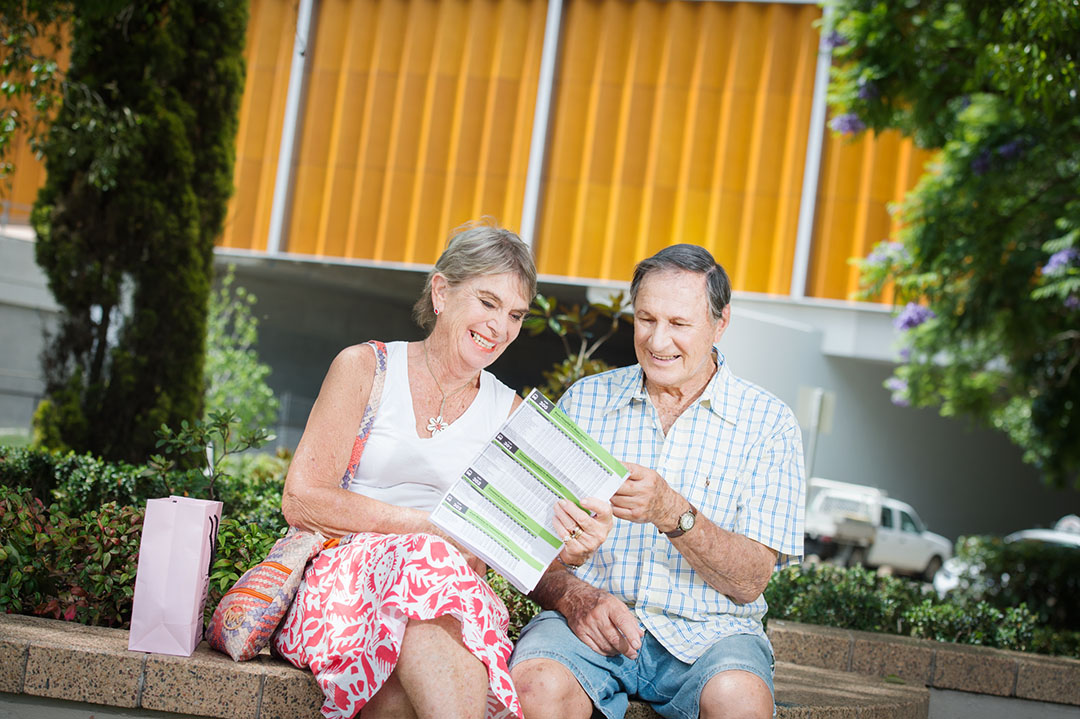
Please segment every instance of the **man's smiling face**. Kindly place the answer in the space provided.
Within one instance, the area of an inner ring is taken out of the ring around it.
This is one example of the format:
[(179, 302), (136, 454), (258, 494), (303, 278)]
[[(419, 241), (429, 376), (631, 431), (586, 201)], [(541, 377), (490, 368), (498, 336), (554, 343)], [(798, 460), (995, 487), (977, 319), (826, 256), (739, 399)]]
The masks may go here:
[(634, 305), (634, 340), (636, 357), (651, 385), (677, 390), (703, 385), (713, 372), (712, 345), (720, 339), (728, 324), (729, 312), (727, 306), (720, 320), (714, 320), (710, 314), (705, 275), (685, 270), (666, 270), (649, 273), (641, 282)]

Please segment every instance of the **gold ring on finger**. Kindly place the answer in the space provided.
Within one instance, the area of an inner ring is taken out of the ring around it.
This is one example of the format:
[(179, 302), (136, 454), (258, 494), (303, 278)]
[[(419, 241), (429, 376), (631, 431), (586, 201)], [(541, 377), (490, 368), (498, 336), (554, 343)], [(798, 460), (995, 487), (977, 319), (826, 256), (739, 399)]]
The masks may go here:
[(572, 539), (576, 539), (584, 532), (580, 526), (577, 526), (570, 532), (569, 537)]

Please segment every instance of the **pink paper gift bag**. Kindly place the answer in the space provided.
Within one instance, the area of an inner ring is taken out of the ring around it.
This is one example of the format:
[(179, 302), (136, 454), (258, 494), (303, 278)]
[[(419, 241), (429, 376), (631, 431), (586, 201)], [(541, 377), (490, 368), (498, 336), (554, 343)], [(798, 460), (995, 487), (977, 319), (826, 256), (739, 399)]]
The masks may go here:
[(133, 606), (128, 650), (190, 656), (202, 638), (204, 608), (207, 595), (210, 570), (222, 508), (221, 502), (173, 496), (168, 498), (148, 500), (142, 532), (133, 600)]

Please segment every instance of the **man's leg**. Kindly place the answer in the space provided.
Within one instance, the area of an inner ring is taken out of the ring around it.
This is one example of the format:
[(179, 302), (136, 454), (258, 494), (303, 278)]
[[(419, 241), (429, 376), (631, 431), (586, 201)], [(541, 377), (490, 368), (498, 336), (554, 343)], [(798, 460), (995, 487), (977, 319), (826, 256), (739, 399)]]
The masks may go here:
[(526, 719), (589, 719), (593, 709), (592, 702), (572, 672), (562, 664), (550, 659), (537, 658), (524, 661), (515, 665), (511, 672)]
[(718, 673), (709, 679), (701, 693), (700, 704), (700, 719), (769, 719), (773, 714), (773, 697), (767, 684), (758, 676), (750, 672), (738, 670), (729, 670)]
[(608, 656), (597, 653), (574, 634), (561, 614), (546, 610), (535, 617), (522, 631), (510, 660), (511, 673), (526, 719), (544, 719), (551, 717), (574, 719), (589, 719), (596, 707), (605, 717), (623, 717), (628, 704), (628, 694), (636, 692), (637, 667), (635, 662), (622, 655)]

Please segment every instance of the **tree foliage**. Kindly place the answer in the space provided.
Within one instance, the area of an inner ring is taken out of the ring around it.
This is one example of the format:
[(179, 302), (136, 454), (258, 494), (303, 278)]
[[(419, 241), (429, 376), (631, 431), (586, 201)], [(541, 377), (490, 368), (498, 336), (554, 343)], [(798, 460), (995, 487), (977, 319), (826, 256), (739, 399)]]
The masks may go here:
[(156, 428), (202, 417), (204, 352), (213, 245), (221, 230), (231, 187), (238, 105), (243, 84), (243, 47), (247, 17), (247, 0), (125, 2), (106, 14), (99, 3), (74, 3), (70, 21), (70, 64), (59, 110), (41, 141), (48, 176), (31, 218), (38, 237), (36, 253), (61, 311), (56, 334), (50, 338), (44, 356), (47, 397), (35, 418), (39, 440), (48, 446), (87, 450), (109, 459), (143, 461), (153, 451)]
[(253, 313), (257, 297), (242, 286), (235, 286), (235, 268), (231, 264), (221, 279), (219, 288), (211, 293), (208, 316), (206, 357), (204, 373), (206, 387), (204, 421), (208, 421), (212, 412), (234, 412), (240, 430), (251, 432), (261, 429), (271, 430), (274, 426), (278, 417), (279, 402), (266, 381), (272, 369), (260, 360), (256, 349), (259, 319)]
[(941, 414), (972, 416), (1006, 433), (1054, 486), (1077, 484), (1080, 464), (1080, 228), (1080, 4), (1058, 0), (938, 0), (901, 2), (838, 0), (829, 33), (835, 59), (830, 97), (835, 113), (832, 128), (845, 132), (900, 130), (925, 148), (939, 148), (932, 165), (898, 209), (901, 231), (860, 263), (866, 296), (875, 296), (891, 281), (902, 306), (896, 325), (903, 330), (903, 363), (887, 383), (897, 403), (939, 407)]

